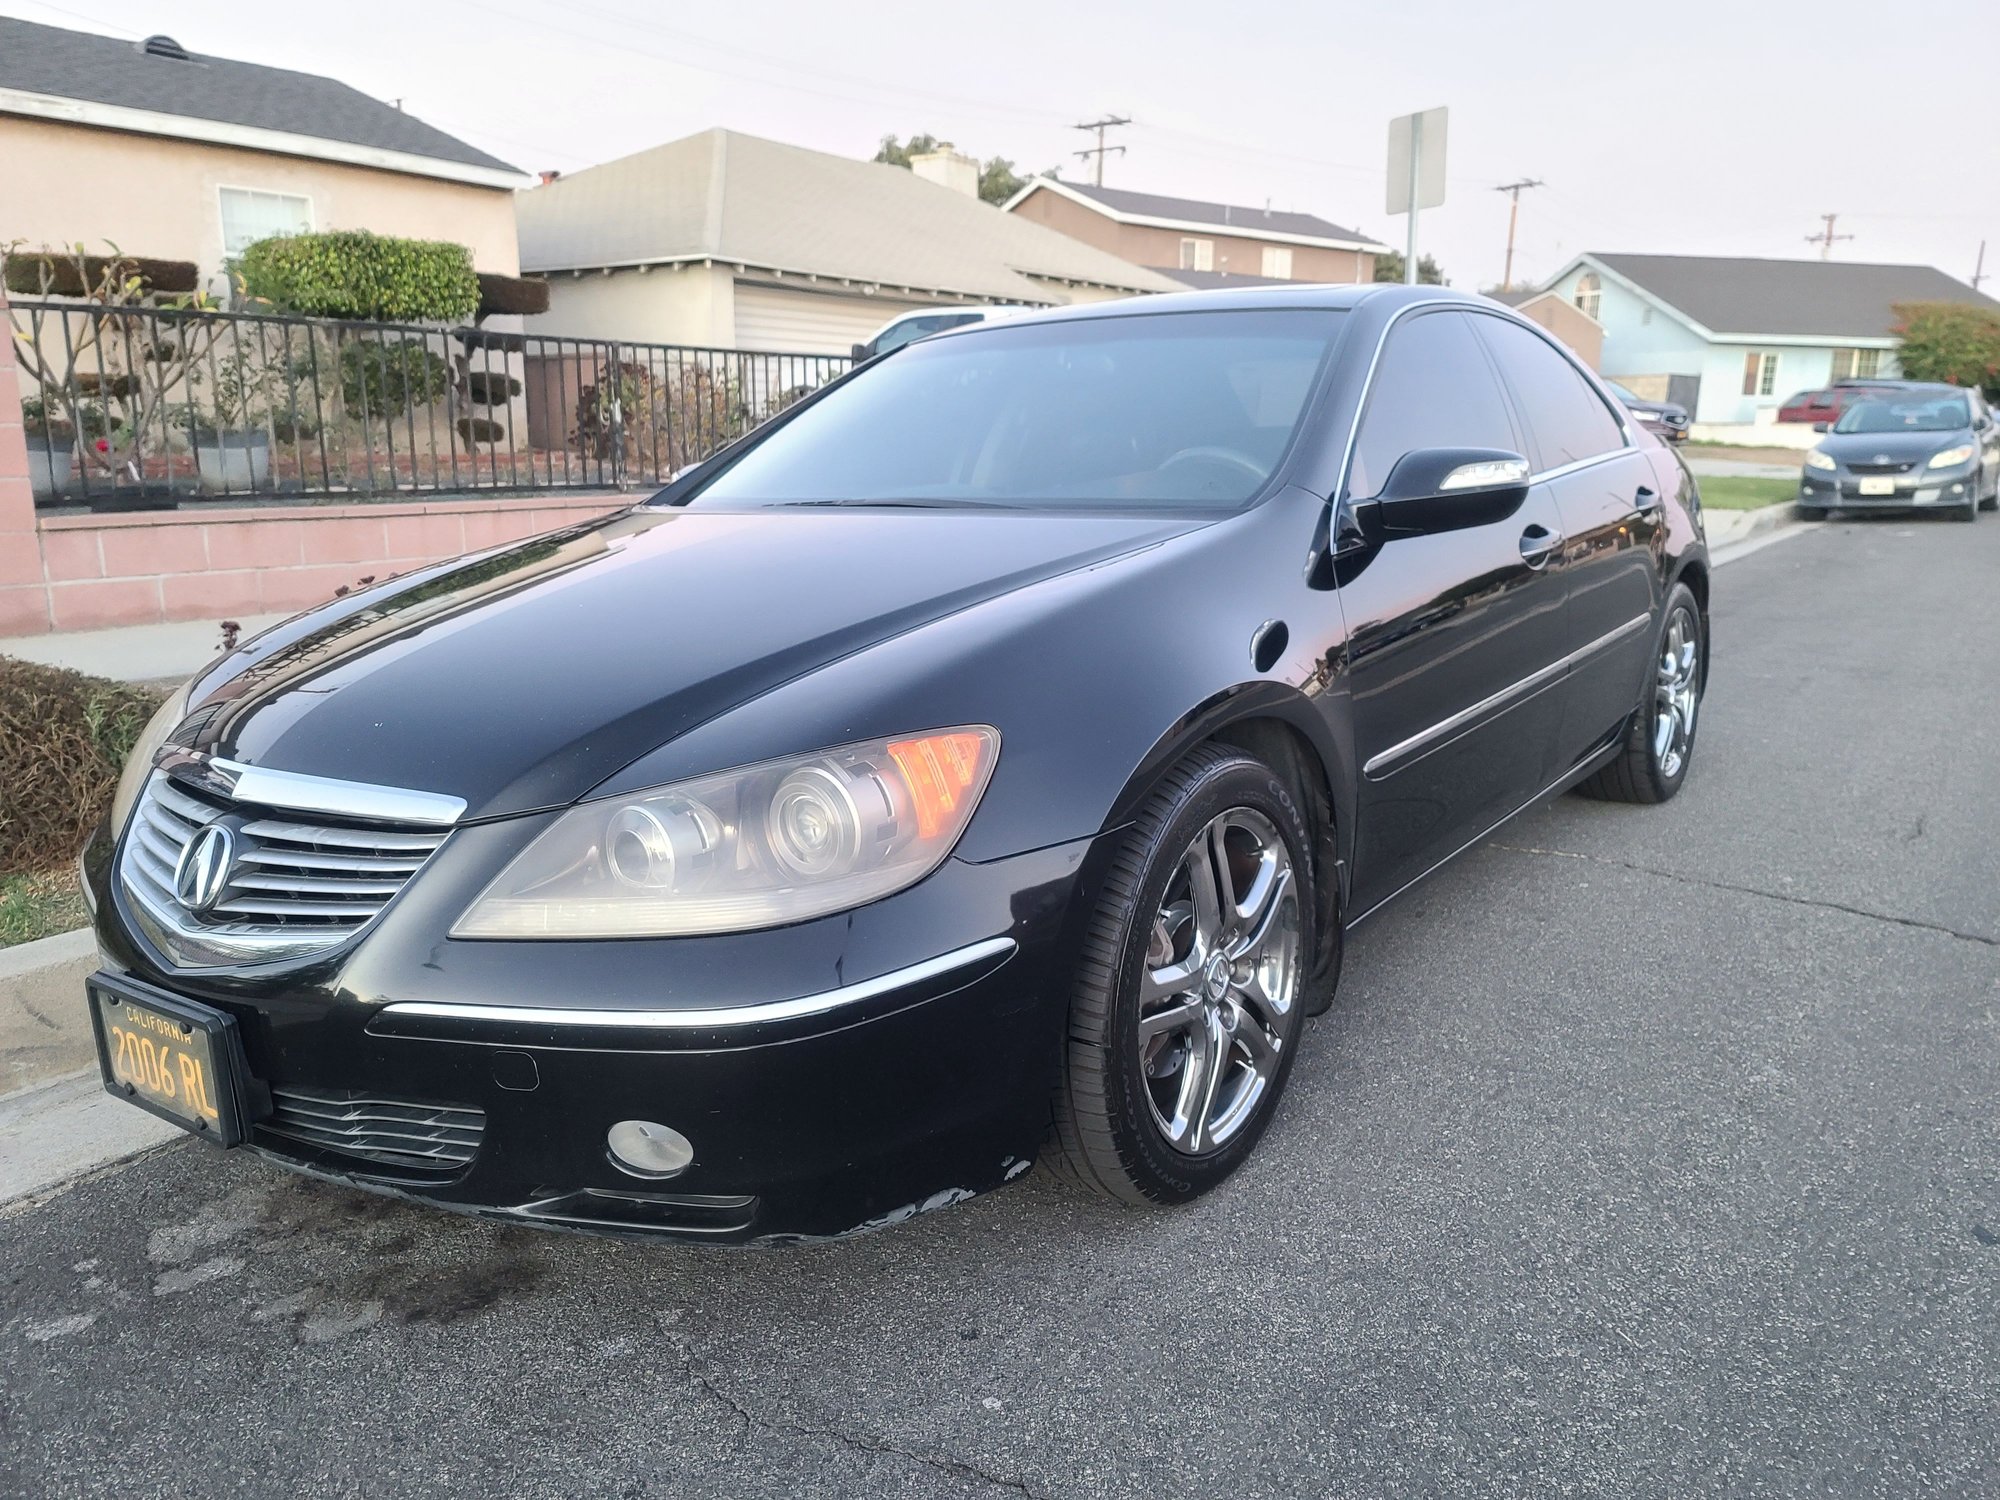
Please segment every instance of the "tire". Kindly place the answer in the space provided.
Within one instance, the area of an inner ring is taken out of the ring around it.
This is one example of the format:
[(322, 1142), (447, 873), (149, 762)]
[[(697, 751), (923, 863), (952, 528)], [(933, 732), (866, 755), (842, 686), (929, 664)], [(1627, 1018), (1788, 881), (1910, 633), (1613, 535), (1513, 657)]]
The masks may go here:
[(1672, 799), (1685, 781), (1694, 749), (1699, 702), (1706, 685), (1708, 640), (1700, 606), (1685, 583), (1676, 583), (1669, 592), (1656, 637), (1654, 667), (1626, 738), (1616, 757), (1576, 787), (1581, 794), (1599, 799), (1655, 805)]
[(1962, 506), (1954, 508), (1951, 514), (1953, 520), (1968, 524), (1975, 523), (1983, 506), (1976, 496), (1970, 496)]
[[(1291, 787), (1265, 764), (1231, 747), (1198, 747), (1172, 769), (1144, 805), (1111, 868), (1085, 935), (1073, 985), (1063, 1064), (1054, 1099), (1051, 1164), (1069, 1180), (1128, 1204), (1174, 1204), (1191, 1201), (1224, 1181), (1254, 1149), (1281, 1098), (1302, 1032), (1317, 907), (1307, 828)], [(1201, 871), (1221, 868), (1229, 884), (1211, 876), (1207, 896), (1196, 885)]]

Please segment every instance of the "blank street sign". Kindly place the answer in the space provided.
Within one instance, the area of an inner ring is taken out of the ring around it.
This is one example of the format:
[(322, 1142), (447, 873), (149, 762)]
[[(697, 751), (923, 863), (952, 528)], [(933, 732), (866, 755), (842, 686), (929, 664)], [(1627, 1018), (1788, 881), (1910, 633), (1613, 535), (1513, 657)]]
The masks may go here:
[(1393, 119), (1390, 124), (1386, 213), (1393, 215), (1407, 213), (1411, 210), (1413, 136), (1416, 143), (1415, 206), (1418, 210), (1436, 207), (1444, 201), (1447, 122), (1447, 108), (1442, 106)]

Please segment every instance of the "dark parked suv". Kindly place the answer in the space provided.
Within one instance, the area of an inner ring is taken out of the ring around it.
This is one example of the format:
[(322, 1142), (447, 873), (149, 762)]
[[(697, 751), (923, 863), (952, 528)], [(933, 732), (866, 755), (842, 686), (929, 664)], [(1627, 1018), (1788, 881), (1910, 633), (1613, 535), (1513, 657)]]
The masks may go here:
[(1300, 1056), (1305, 1018), (1330, 1004), (1347, 931), (1516, 813), (1568, 788), (1639, 804), (1671, 799), (1689, 776), (1705, 674), (1710, 566), (1688, 470), (1543, 330), (1494, 305), (1428, 287), (1285, 287), (1116, 302), (970, 327), (909, 344), (829, 384), (628, 512), (375, 585), (279, 626), (221, 658), (172, 699), (147, 730), (84, 862), (104, 965), (87, 985), (107, 1087), (221, 1147), (246, 1146), (292, 1168), (515, 1222), (770, 1244), (880, 1227), (1002, 1185), (1046, 1153), (1077, 1181), (1138, 1205), (1186, 1202), (1225, 1180), (1260, 1140)]

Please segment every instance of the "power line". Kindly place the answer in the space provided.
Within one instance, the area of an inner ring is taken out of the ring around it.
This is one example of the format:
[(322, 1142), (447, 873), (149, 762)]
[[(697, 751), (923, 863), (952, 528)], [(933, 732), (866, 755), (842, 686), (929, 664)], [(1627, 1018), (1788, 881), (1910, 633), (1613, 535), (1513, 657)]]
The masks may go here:
[(1512, 291), (1512, 274), (1519, 209), (1520, 195), (1523, 190), (1544, 186), (1540, 179), (1522, 179), (1495, 187), (1495, 191), (1508, 193), (1511, 199), (1502, 287), (1502, 291)]
[(1072, 128), (1082, 131), (1095, 133), (1097, 145), (1073, 153), (1080, 159), (1094, 160), (1094, 184), (1102, 187), (1104, 160), (1107, 154), (1124, 155), (1127, 149), (1124, 145), (1106, 146), (1106, 133), (1108, 129), (1132, 124), (1131, 118), (1106, 115), (1092, 122), (1075, 124)]

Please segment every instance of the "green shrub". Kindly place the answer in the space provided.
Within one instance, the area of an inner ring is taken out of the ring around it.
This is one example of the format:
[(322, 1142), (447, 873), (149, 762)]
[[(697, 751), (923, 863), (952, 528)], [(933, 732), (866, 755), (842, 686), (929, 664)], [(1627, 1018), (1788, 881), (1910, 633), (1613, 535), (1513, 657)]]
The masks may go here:
[(145, 689), (0, 656), (0, 873), (59, 868), (74, 856), (89, 833), (106, 814), (125, 757), (158, 704), (160, 696)]
[(509, 400), (522, 394), (521, 380), (501, 372), (469, 371), (466, 377), (466, 385), (469, 398), (474, 404), (492, 406), (505, 404)]
[(2000, 314), (1978, 306), (1952, 302), (1900, 303), (1892, 309), (1898, 320), (1894, 331), (1901, 340), (1897, 356), (1904, 378), (1982, 388), (1990, 399), (2000, 400)]
[(141, 294), (188, 294), (199, 290), (199, 269), (195, 263), (119, 255), (79, 257), (72, 253), (42, 252), (15, 252), (5, 257), (4, 282), (7, 292), (22, 296), (86, 296), (103, 285), (108, 272), (119, 284), (137, 280)]
[(248, 295), (295, 314), (349, 320), (403, 322), (456, 322), (472, 316), (479, 306), (480, 288), (469, 250), (464, 245), (378, 236), (361, 230), (274, 237), (252, 244), (235, 266)]
[(341, 391), (349, 408), (370, 413), (400, 412), (409, 407), (425, 405), (441, 397), (450, 383), (450, 365), (417, 339), (385, 341), (363, 340), (346, 343), (339, 356)]
[(505, 429), (497, 422), (483, 418), (466, 416), (458, 418), (457, 430), (469, 446), (489, 445), (499, 443), (505, 435)]
[(476, 316), (512, 315), (531, 316), (546, 313), (550, 305), (549, 282), (540, 278), (508, 277), (490, 273), (477, 273), (480, 297)]

